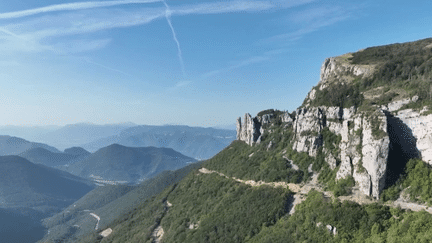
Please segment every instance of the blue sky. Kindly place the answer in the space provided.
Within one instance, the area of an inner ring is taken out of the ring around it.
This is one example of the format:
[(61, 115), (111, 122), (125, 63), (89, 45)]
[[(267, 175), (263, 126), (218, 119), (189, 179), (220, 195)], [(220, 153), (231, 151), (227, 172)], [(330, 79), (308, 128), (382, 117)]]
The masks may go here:
[(272, 108), (292, 111), (298, 107), (311, 87), (317, 84), (321, 65), (325, 58), (359, 50), (365, 47), (410, 41), (431, 37), (432, 15), (432, 1), (330, 1), (296, 0), (242, 1), (179, 0), (155, 1), (151, 0), (107, 1), (6, 1), (0, 1), (0, 125), (62, 125), (81, 122), (100, 124), (126, 122), (141, 124), (181, 124), (193, 126), (214, 126), (234, 123), (236, 118), (247, 112), (254, 115), (261, 110)]

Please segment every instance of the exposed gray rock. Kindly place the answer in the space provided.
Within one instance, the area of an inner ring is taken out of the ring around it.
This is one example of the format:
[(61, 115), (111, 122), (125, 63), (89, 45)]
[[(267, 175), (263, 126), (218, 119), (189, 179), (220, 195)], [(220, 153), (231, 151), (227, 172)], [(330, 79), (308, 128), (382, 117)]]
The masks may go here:
[(332, 170), (334, 170), (335, 169), (337, 165), (337, 161), (335, 157), (330, 153), (328, 152), (326, 157), (325, 160), (329, 165)]
[(261, 125), (257, 120), (257, 118), (252, 118), (250, 114), (246, 112), (243, 122), (242, 122), (240, 116), (237, 120), (236, 128), (237, 132), (237, 140), (240, 140), (245, 142), (249, 145), (253, 145), (258, 139), (261, 135), (260, 131)]
[(349, 108), (344, 108), (343, 111), (343, 118), (344, 120), (351, 119), (355, 113), (356, 112), (356, 108), (353, 106)]
[(424, 116), (419, 112), (414, 111), (411, 109), (405, 109), (407, 110), (402, 110), (398, 112), (395, 116), (401, 120), (405, 124), (406, 124), (411, 131), (409, 131), (416, 139), (416, 144), (417, 148), (421, 154), (421, 159), (428, 163), (432, 165), (432, 114)]
[(292, 123), (293, 121), (293, 120), (290, 115), (286, 110), (281, 117), (281, 121), (287, 123)]
[(319, 134), (322, 130), (324, 124), (323, 115), (323, 111), (319, 108), (315, 107), (310, 109), (302, 108), (304, 109), (297, 109), (296, 114), (296, 118), (293, 124), (293, 126), (295, 133), (295, 139), (293, 145), (293, 150), (300, 152), (307, 152), (311, 156), (315, 157), (317, 153), (317, 150), (322, 144)]
[(332, 232), (333, 227), (330, 225), (326, 225), (327, 230), (328, 230), (331, 234)]
[(343, 110), (339, 107), (326, 107), (326, 115), (327, 119), (341, 119), (342, 114)]
[(371, 185), (371, 177), (366, 171), (364, 172), (360, 172), (356, 169), (354, 172), (353, 177), (356, 182), (359, 186), (359, 190), (364, 194), (367, 195), (371, 195), (372, 192), (371, 191), (372, 186)]
[[(380, 139), (376, 139), (373, 137), (371, 124), (370, 119), (364, 117), (363, 122), (363, 145), (362, 150), (363, 160), (363, 166), (371, 177), (371, 194), (368, 195), (373, 197), (378, 198), (380, 193), (383, 189), (385, 185), (385, 174), (387, 165), (387, 161), (389, 150), (389, 142), (390, 144), (389, 136), (387, 135)], [(384, 114), (381, 112), (379, 117), (380, 123), (379, 129), (387, 133), (387, 120)]]
[[(286, 111), (276, 118), (285, 123), (285, 128), (292, 126), (294, 134), (291, 144), (294, 151), (305, 152), (314, 158), (318, 153), (318, 149), (323, 146), (324, 157), (331, 169), (339, 168), (336, 177), (337, 181), (352, 175), (361, 192), (372, 197), (378, 198), (385, 185), (390, 148), (390, 138), (388, 134), (387, 127), (390, 123), (384, 112), (376, 111), (381, 138), (377, 138), (372, 135), (372, 120), (368, 116), (370, 112), (357, 111), (355, 107), (346, 108), (334, 107), (311, 107), (309, 102), (316, 98), (316, 92), (325, 89), (330, 83), (335, 82), (348, 84), (357, 76), (367, 77), (373, 73), (374, 65), (351, 65), (346, 60), (350, 53), (342, 57), (328, 58), (322, 65), (320, 82), (309, 93), (305, 101), (305, 106), (296, 110), (294, 118)], [(394, 116), (406, 131), (413, 147), (417, 148), (423, 160), (432, 165), (432, 115), (422, 115), (427, 109), (419, 112), (408, 109), (399, 111)], [(265, 131), (263, 125), (268, 124), (264, 127), (270, 127), (275, 115), (269, 114), (254, 118), (246, 114), (242, 124), (240, 117), (237, 121), (237, 139), (244, 141), (250, 145), (260, 142), (264, 133), (271, 133), (270, 129)], [(328, 127), (329, 131), (342, 137), (338, 150), (329, 151), (323, 144), (323, 138), (321, 134), (324, 127)], [(392, 102), (380, 108), (389, 113), (400, 110), (404, 105), (418, 100), (418, 95), (411, 98)], [(333, 234), (337, 234), (336, 228), (332, 228)], [(400, 134), (392, 138), (401, 138)], [(336, 166), (340, 160), (340, 167)], [(273, 142), (267, 146), (272, 147)]]
[[(373, 73), (374, 67), (373, 65), (358, 65), (350, 64), (347, 62), (343, 61), (343, 58), (339, 57), (326, 58), (322, 65), (320, 75), (320, 80), (319, 84), (321, 90), (327, 87), (328, 83), (333, 80), (337, 80), (340, 82), (346, 82), (350, 81), (349, 76), (358, 76), (363, 75), (363, 77), (369, 76)], [(351, 54), (347, 54), (343, 56), (350, 55)]]

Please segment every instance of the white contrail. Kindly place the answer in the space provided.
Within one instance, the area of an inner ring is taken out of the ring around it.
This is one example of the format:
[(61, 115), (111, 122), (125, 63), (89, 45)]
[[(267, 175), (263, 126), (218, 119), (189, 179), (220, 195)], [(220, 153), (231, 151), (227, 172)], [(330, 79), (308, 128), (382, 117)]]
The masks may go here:
[(159, 2), (163, 0), (129, 0), (127, 1), (109, 1), (101, 2), (103, 1), (95, 2), (81, 2), (71, 3), (52, 5), (44, 7), (26, 10), (4, 13), (0, 13), (0, 19), (5, 19), (18, 18), (37, 14), (50, 12), (61, 11), (66, 11), (86, 9), (103, 7), (107, 7), (120, 5), (133, 4), (150, 3)]
[(180, 44), (178, 40), (174, 29), (171, 20), (171, 11), (168, 5), (165, 0), (162, 1), (166, 7), (166, 9), (165, 16), (170, 27), (173, 35), (173, 38), (177, 45), (178, 52), (178, 56), (181, 66), (182, 72), (184, 77), (186, 77), (186, 73), (185, 71), (184, 64), (182, 56), (182, 52), (180, 46)]

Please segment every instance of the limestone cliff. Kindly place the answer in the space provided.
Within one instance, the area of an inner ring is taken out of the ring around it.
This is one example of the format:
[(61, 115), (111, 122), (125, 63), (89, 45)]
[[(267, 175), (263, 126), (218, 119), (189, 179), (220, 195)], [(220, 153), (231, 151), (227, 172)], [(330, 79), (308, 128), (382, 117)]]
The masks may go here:
[[(375, 102), (380, 96), (377, 92), (385, 88), (381, 87), (364, 91), (360, 94), (371, 101), (359, 109), (355, 106), (345, 107), (316, 105), (317, 94), (338, 85), (352, 85), (353, 80), (360, 80), (373, 76), (377, 65), (351, 65), (348, 60), (353, 55), (347, 54), (340, 57), (326, 59), (322, 65), (319, 83), (309, 93), (302, 106), (292, 113), (284, 112), (277, 114), (263, 114), (253, 118), (250, 114), (246, 114), (243, 121), (238, 117), (237, 124), (237, 139), (244, 141), (251, 146), (261, 142), (267, 124), (277, 121), (288, 124), (294, 135), (290, 144), (291, 148), (298, 152), (305, 152), (314, 158), (321, 150), (330, 168), (337, 171), (336, 180), (352, 176), (363, 193), (377, 199), (389, 180), (394, 180), (393, 172), (410, 158), (420, 157), (425, 161), (432, 164), (432, 114), (422, 115), (429, 110), (425, 107), (421, 112), (403, 108), (408, 104), (416, 102), (420, 98), (416, 95), (409, 97), (400, 95), (381, 106)], [(325, 144), (325, 136), (335, 136), (341, 138), (332, 144)], [(387, 87), (386, 91), (382, 91), (381, 96), (388, 95), (391, 90)]]

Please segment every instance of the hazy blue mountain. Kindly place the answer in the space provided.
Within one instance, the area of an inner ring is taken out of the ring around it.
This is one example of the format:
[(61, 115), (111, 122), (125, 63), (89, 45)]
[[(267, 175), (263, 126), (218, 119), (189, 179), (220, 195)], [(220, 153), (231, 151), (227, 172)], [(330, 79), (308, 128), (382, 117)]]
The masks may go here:
[(70, 174), (66, 172), (45, 166), (32, 163), (24, 158), (17, 156), (0, 156), (0, 207), (30, 207), (45, 212), (52, 210), (57, 210), (66, 206), (88, 193), (94, 186), (88, 181)]
[(75, 155), (90, 155), (91, 153), (84, 149), (80, 147), (72, 147), (67, 149), (66, 150), (65, 148), (64, 153)]
[(63, 152), (55, 153), (43, 148), (37, 147), (39, 148), (33, 148), (26, 151), (18, 155), (25, 158), (31, 162), (38, 164), (42, 164), (47, 166), (54, 167), (68, 164), (69, 163), (73, 163), (80, 160), (87, 158), (90, 154), (89, 152), (81, 148), (76, 147), (67, 149)]
[(216, 129), (220, 129), (231, 130), (236, 130), (236, 124), (234, 123), (226, 125), (224, 125), (215, 126), (212, 128)]
[(0, 238), (2, 242), (12, 243), (35, 242), (41, 239), (44, 235), (46, 230), (40, 221), (43, 217), (42, 214), (36, 211), (32, 210), (17, 208), (0, 208)]
[(210, 128), (181, 126), (148, 126), (144, 125), (127, 128), (118, 135), (108, 137), (94, 141), (94, 142), (82, 145), (82, 147), (90, 151), (94, 151), (102, 147), (115, 143), (131, 147), (146, 147), (150, 146), (171, 148), (185, 155), (198, 159), (206, 159), (213, 156), (231, 143), (236, 138), (236, 132), (233, 130), (227, 130)]
[(41, 126), (23, 126), (7, 125), (3, 125), (5, 126), (0, 126), (0, 135), (7, 135), (17, 137), (19, 137), (27, 140), (34, 141), (36, 137), (41, 136), (39, 135), (44, 134), (58, 129), (62, 127), (60, 126), (51, 125)]
[(43, 148), (51, 152), (55, 153), (59, 153), (60, 151), (55, 148), (50, 146), (46, 144), (40, 143), (30, 142), (26, 140), (21, 138), (8, 136), (7, 135), (4, 135), (0, 136), (0, 156), (7, 155), (17, 155), (34, 148)]
[(34, 164), (23, 158), (18, 156), (0, 156), (0, 241), (9, 243), (34, 242), (42, 238), (45, 233), (45, 228), (41, 225), (41, 220), (58, 212), (83, 196), (95, 187), (91, 182), (62, 171), (41, 165)]
[(174, 170), (185, 166), (189, 163), (197, 161), (195, 159), (188, 157), (169, 148), (141, 147), (128, 147), (116, 144), (113, 144), (97, 151), (89, 156), (85, 159), (61, 168), (75, 175), (87, 178), (91, 177), (102, 180), (117, 181), (123, 181), (131, 183), (136, 183), (144, 179), (152, 177), (164, 170)]
[(76, 146), (94, 141), (98, 139), (110, 136), (119, 134), (123, 130), (132, 126), (136, 126), (136, 124), (130, 123), (115, 124), (99, 125), (87, 123), (80, 123), (76, 124), (67, 125), (56, 130), (37, 136), (36, 141), (38, 141), (49, 144), (54, 145), (60, 149), (64, 149), (70, 147)]

